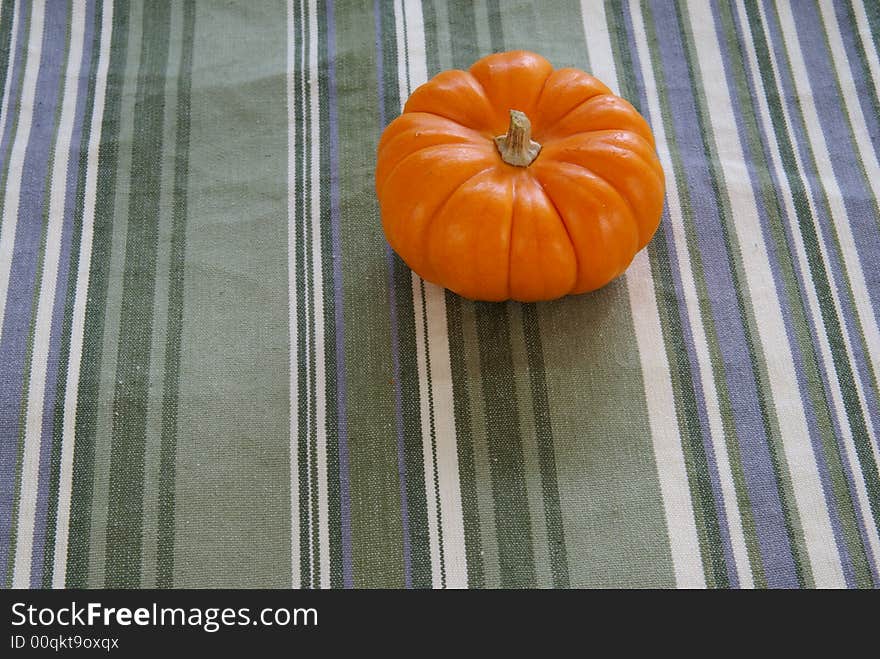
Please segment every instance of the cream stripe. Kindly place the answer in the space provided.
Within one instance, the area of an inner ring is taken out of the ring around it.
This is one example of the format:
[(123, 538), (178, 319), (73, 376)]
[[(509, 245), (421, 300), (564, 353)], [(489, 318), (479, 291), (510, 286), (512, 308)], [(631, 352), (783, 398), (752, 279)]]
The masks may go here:
[(732, 109), (733, 100), (726, 84), (724, 67), (715, 33), (711, 9), (704, 3), (691, 1), (689, 10), (699, 66), (709, 108), (708, 114), (719, 159), (727, 186), (747, 282), (756, 317), (760, 319), (757, 325), (765, 359), (781, 435), (813, 571), (818, 586), (844, 586), (844, 580), (814, 454), (809, 438), (809, 429), (797, 383), (795, 368), (765, 244), (760, 238), (762, 232), (756, 204)]
[[(685, 588), (702, 588), (706, 585), (681, 441), (674, 411), (675, 406), (670, 373), (660, 323), (657, 303), (653, 286), (650, 262), (646, 250), (637, 254), (626, 275), (631, 310), (645, 383), (645, 392), (652, 437), (677, 586)], [(608, 25), (603, 4), (582, 0), (581, 5), (585, 36), (593, 73), (615, 88), (618, 76), (608, 33)], [(678, 197), (671, 193), (667, 196), (671, 202)]]
[(94, 102), (88, 149), (81, 239), (65, 395), (56, 534), (54, 557), (53, 588), (61, 588), (65, 586), (75, 433), (75, 420), (81, 357), (82, 353), (85, 310), (87, 299), (91, 257), (97, 183), (97, 168), (104, 108), (114, 7), (112, 0), (106, 0), (103, 6), (100, 53), (95, 81)]
[(426, 365), (427, 344), (421, 315), (422, 303), (422, 295), (419, 277), (413, 275), (411, 279), (414, 307), (416, 316), (415, 329), (417, 361), (420, 386), (420, 408), (425, 488), (433, 587), (440, 588), (443, 584), (441, 571), (440, 550), (440, 529), (438, 516), (442, 514), (442, 510), (438, 510), (436, 489), (434, 485), (434, 474), (437, 467), (434, 460), (431, 439), (430, 414), (427, 386), (429, 376)]
[(30, 583), (33, 539), (38, 488), (44, 395), (52, 319), (61, 247), (68, 166), (78, 92), (78, 86), (82, 57), (85, 23), (85, 5), (83, 0), (75, 0), (72, 9), (70, 39), (62, 105), (54, 151), (44, 258), (44, 268), (41, 281), (33, 341), (26, 418), (21, 494), (16, 541), (16, 553), (13, 581), (14, 588), (27, 588)]
[(709, 424), (710, 436), (717, 464), (723, 502), (726, 513), (734, 558), (742, 587), (749, 588), (754, 586), (739, 506), (724, 435), (724, 431), (705, 327), (700, 314), (699, 297), (692, 268), (683, 215), (680, 205), (678, 187), (659, 104), (659, 97), (647, 42), (642, 14), (637, 3), (630, 2), (630, 8), (640, 67), (643, 73), (650, 116), (654, 118), (654, 131), (658, 153), (667, 176), (669, 217), (672, 223), (673, 238), (676, 248), (689, 323), (692, 329), (693, 337)]
[[(436, 498), (439, 497), (439, 527), (442, 532), (442, 543), (446, 588), (467, 588), (467, 568), (458, 458), (454, 419), (453, 389), (446, 317), (445, 291), (437, 286), (424, 281), (424, 298), (422, 298), (421, 279), (413, 272), (414, 308), (417, 337), (421, 334), (426, 357), (430, 358), (431, 368), (426, 379), (420, 377), (422, 382), (430, 381), (432, 394), (436, 461), (426, 459), (426, 493), (430, 506), (436, 507)], [(403, 103), (410, 91), (428, 80), (424, 32), (424, 19), (420, 2), (407, 0), (405, 13), (406, 25), (407, 63), (410, 89), (400, 97)], [(428, 472), (429, 464), (436, 468), (438, 479), (437, 489), (433, 489), (433, 472)], [(422, 430), (429, 430), (430, 417), (422, 414)], [(428, 391), (423, 385), (419, 392), (426, 402)], [(425, 315), (421, 314), (423, 300), (425, 305)], [(434, 585), (439, 587), (440, 581), (435, 579)], [(426, 322), (427, 334), (423, 331)]]
[[(305, 455), (308, 499), (308, 551), (311, 555), (310, 560), (312, 572), (319, 571), (320, 547), (317, 548), (318, 555), (314, 555), (316, 541), (315, 528), (319, 523), (319, 519), (313, 519), (317, 494), (312, 488), (312, 482), (317, 480), (316, 465), (312, 458), (311, 440), (314, 429), (311, 422), (311, 402), (312, 360), (317, 357), (311, 353), (310, 347), (313, 343), (314, 335), (314, 328), (308, 319), (310, 313), (314, 313), (312, 300), (308, 289), (306, 269), (310, 246), (304, 243), (302, 247), (304, 258), (302, 275), (304, 288), (303, 315), (305, 322), (305, 357), (304, 370), (306, 379), (303, 384), (307, 397), (304, 425), (306, 451)], [(300, 45), (300, 59), (302, 70), (298, 99), (301, 103), (304, 130), (312, 120), (309, 115), (310, 101), (307, 93), (306, 64), (306, 38), (308, 34), (305, 14), (306, 10), (305, 3), (301, 3), (299, 21), (302, 26), (302, 41)], [(300, 165), (301, 176), (305, 176), (310, 155), (304, 143)], [(311, 225), (311, 217), (306, 217), (303, 212), (298, 220), (304, 240), (307, 224)]]
[(295, 230), (298, 220), (298, 208), (294, 185), (290, 184), (298, 175), (295, 153), (296, 144), (295, 140), (296, 110), (300, 95), (294, 85), (295, 59), (295, 27), (301, 24), (293, 13), (293, 0), (287, 0), (287, 94), (288, 128), (288, 277), (289, 318), (290, 436), (291, 568), (292, 588), (301, 588), (300, 562), (301, 558), (299, 505), (298, 452), (298, 402), (299, 390), (297, 356), (298, 329), (297, 324), (296, 276), (295, 250), (296, 246)]
[[(430, 408), (427, 387), (429, 375), (427, 368), (427, 341), (424, 329), (422, 310), (422, 297), (419, 277), (413, 274), (411, 278), (411, 285), (413, 300), (417, 363), (417, 370), (419, 379), (420, 407), (424, 475), (432, 577), (432, 583), (435, 588), (441, 587), (442, 579), (439, 516), (443, 513), (437, 507), (437, 493), (434, 484), (434, 474), (436, 467), (433, 456), (430, 421)], [(401, 0), (395, 0), (394, 7), (397, 52), (399, 97), (402, 104), (409, 95), (408, 70), (409, 63), (406, 56), (407, 43), (404, 34), (404, 8)], [(412, 7), (408, 6), (405, 11), (411, 11)]]
[(309, 34), (311, 35), (309, 53), (311, 179), (310, 183), (311, 201), (312, 245), (314, 304), (314, 329), (315, 381), (318, 487), (320, 570), (320, 585), (325, 588), (330, 586), (329, 495), (328, 486), (325, 393), (326, 380), (324, 357), (324, 312), (321, 249), (321, 219), (320, 196), (321, 185), (319, 87), (319, 81), (317, 4), (313, 1), (309, 6)]
[[(828, 373), (831, 395), (848, 451), (853, 446), (851, 433), (843, 404), (839, 381), (833, 364), (826, 330), (823, 323), (817, 296), (810, 271), (803, 240), (796, 220), (797, 216), (792, 193), (782, 161), (765, 93), (758, 93), (756, 97), (765, 134), (774, 138), (767, 141), (774, 168), (777, 172), (787, 217), (791, 219), (791, 233), (802, 279), (806, 282), (805, 290), (810, 313), (817, 330), (816, 334), (824, 367)], [(754, 47), (750, 39), (743, 39), (747, 61), (756, 85), (763, 92), (763, 84)], [(736, 7), (741, 25), (749, 26), (743, 3), (738, 0)], [(819, 559), (818, 555), (814, 558), (816, 539), (811, 542), (807, 538), (811, 564), (815, 564)], [(795, 150), (796, 168), (801, 179), (806, 181), (799, 153)], [(790, 120), (786, 106), (782, 104), (782, 110), (787, 129), (790, 133)], [(778, 81), (778, 71), (775, 57), (771, 50), (771, 63), (774, 75)], [(812, 197), (807, 195), (810, 212), (815, 222), (816, 215)], [(797, 482), (794, 476), (798, 463), (792, 464), (789, 458), (789, 465), (795, 486)], [(827, 255), (821, 242), (819, 244), (823, 260), (827, 269)], [(864, 484), (856, 480), (856, 489), (864, 492)], [(809, 511), (798, 502), (803, 514)], [(834, 579), (829, 585), (836, 585), (838, 580)], [(819, 576), (827, 576), (824, 571)], [(839, 315), (839, 306), (835, 305)]]
[(33, 3), (29, 37), (27, 62), (25, 67), (18, 124), (7, 167), (6, 193), (3, 206), (2, 223), (0, 227), (0, 339), (2, 335), (9, 281), (19, 210), (23, 167), (31, 130), (34, 110), (37, 78), (40, 67), (44, 20), (45, 0), (37, 0)]
[(11, 94), (13, 73), (16, 54), (18, 33), (17, 24), (19, 18), (20, 6), (19, 2), (13, 1), (13, 13), (11, 23), (11, 37), (9, 47), (9, 58), (7, 64), (7, 75), (4, 87), (2, 99), (2, 105), (0, 105), (0, 142), (2, 142), (6, 129), (6, 119), (8, 115), (10, 98)]

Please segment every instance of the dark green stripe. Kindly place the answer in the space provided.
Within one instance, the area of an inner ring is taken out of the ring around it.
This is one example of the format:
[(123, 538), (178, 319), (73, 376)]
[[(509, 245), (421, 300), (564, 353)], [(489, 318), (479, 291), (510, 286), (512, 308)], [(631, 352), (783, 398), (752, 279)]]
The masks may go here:
[(863, 3), (875, 49), (880, 51), (880, 3), (869, 1)]
[(93, 244), (85, 316), (83, 349), (78, 390), (71, 507), (69, 530), (66, 587), (86, 587), (88, 579), (97, 415), (100, 378), (115, 198), (121, 101), (127, 52), (129, 13), (129, 0), (115, 2), (105, 103), (98, 160), (97, 192), (93, 234)]
[[(868, 432), (858, 399), (854, 373), (847, 357), (842, 328), (833, 305), (833, 295), (828, 275), (821, 257), (820, 240), (815, 230), (805, 184), (797, 170), (794, 149), (786, 128), (782, 105), (771, 64), (769, 52), (757, 6), (752, 2), (746, 2), (746, 8), (763, 84), (784, 168), (792, 190), (799, 226), (807, 254), (807, 258), (816, 290), (833, 360), (840, 384), (844, 405), (851, 429), (875, 523), (880, 527), (880, 479), (873, 459)], [(818, 191), (827, 216), (831, 216), (828, 198), (823, 188)], [(815, 168), (815, 157), (809, 144), (805, 145), (810, 161)], [(780, 63), (791, 70), (787, 59)], [(796, 119), (804, 122), (802, 115)]]
[(84, 116), (77, 165), (78, 171), (71, 240), (71, 250), (66, 287), (60, 344), (59, 361), (52, 425), (52, 448), (50, 458), (50, 471), (47, 507), (46, 534), (42, 587), (51, 588), (54, 570), (54, 559), (61, 456), (66, 389), (73, 315), (79, 264), (85, 191), (92, 122), (97, 68), (100, 57), (100, 41), (103, 16), (103, 4), (101, 0), (97, 0), (95, 10), (91, 61), (89, 67)]
[[(298, 383), (296, 407), (297, 411), (296, 437), (291, 439), (296, 443), (297, 464), (296, 469), (297, 479), (299, 528), (291, 529), (292, 542), (298, 542), (300, 549), (300, 565), (291, 567), (299, 570), (301, 586), (306, 587), (312, 585), (312, 570), (309, 537), (309, 521), (308, 428), (310, 418), (307, 341), (308, 327), (305, 306), (307, 296), (305, 270), (305, 239), (303, 235), (308, 216), (305, 207), (308, 197), (305, 189), (307, 177), (303, 175), (293, 177), (294, 195), (298, 212), (294, 227), (294, 259), (297, 341), (293, 348), (297, 362), (289, 367), (296, 369)], [(293, 93), (293, 105), (295, 114), (294, 131), (295, 161), (302, 164), (307, 130), (305, 117), (307, 113), (302, 107), (304, 101), (300, 92), (303, 79), (307, 77), (305, 64), (302, 57), (300, 45), (296, 43), (294, 48)], [(302, 6), (300, 0), (295, 0), (293, 7), (294, 16), (300, 16)], [(296, 30), (302, 29), (297, 20)]]
[[(676, 403), (676, 412), (682, 435), (682, 442), (707, 584), (711, 586), (727, 587), (728, 579), (719, 524), (697, 409), (696, 395), (675, 292), (672, 268), (665, 236), (661, 229), (655, 236), (648, 248), (664, 342), (666, 346)], [(620, 2), (608, 0), (606, 6), (611, 43), (618, 72), (621, 94), (642, 112), (640, 97), (632, 71), (633, 67)], [(684, 197), (681, 201), (683, 213), (689, 200)]]
[(176, 143), (169, 273), (168, 313), (164, 364), (163, 405), (159, 475), (159, 494), (157, 560), (157, 588), (173, 587), (174, 560), (175, 482), (175, 469), (181, 338), (183, 319), (183, 281), (186, 245), (187, 200), (189, 167), (190, 101), (195, 21), (195, 9), (193, 0), (186, 0), (183, 9), (183, 45), (178, 73)]
[(476, 471), (474, 457), (474, 442), (469, 399), (467, 366), (465, 360), (465, 346), (462, 325), (462, 298), (449, 291), (445, 291), (449, 347), (453, 388), (453, 405), (456, 431), (466, 556), (468, 571), (468, 585), (472, 588), (483, 588), (485, 584), (485, 574), (476, 483)]
[[(20, 116), (19, 109), (21, 89), (29, 51), (28, 45), (29, 41), (31, 16), (30, 3), (22, 2), (19, 10), (26, 12), (24, 29), (21, 34), (23, 43), (16, 47), (20, 48), (21, 58), (17, 79), (11, 82), (8, 104), (8, 112), (12, 114), (13, 120), (9, 128), (6, 151), (3, 155), (4, 161), (7, 165), (0, 170), (0, 210), (4, 206), (7, 182), (9, 171), (8, 165)], [(0, 211), (0, 230), (3, 225), (3, 215)], [(7, 57), (11, 55), (14, 63), (15, 53), (7, 53)], [(0, 117), (0, 120), (5, 121), (6, 117)], [(0, 87), (0, 95), (4, 89)], [(5, 74), (10, 75), (11, 71)]]
[[(880, 117), (880, 98), (869, 67), (866, 52), (866, 47), (859, 32), (853, 8), (851, 2), (844, 2), (836, 6), (843, 6), (846, 16), (846, 20), (850, 27), (853, 38), (853, 42), (858, 58), (856, 65), (861, 69), (864, 86), (859, 90), (861, 96), (867, 97), (875, 117)], [(880, 4), (873, 2), (874, 12)], [(843, 25), (839, 25), (841, 33), (845, 29)], [(875, 140), (878, 136), (873, 136)]]
[[(343, 586), (341, 519), (339, 435), (337, 380), (337, 371), (335, 307), (332, 265), (333, 257), (331, 223), (330, 185), (321, 185), (320, 191), (321, 244), (322, 264), (322, 282), (324, 306), (325, 340), (324, 358), (326, 378), (325, 383), (326, 411), (328, 492), (331, 587), (338, 588)], [(326, 126), (329, 119), (329, 86), (327, 46), (327, 33), (328, 29), (326, 6), (322, 0), (318, 8), (319, 97), (321, 125)], [(330, 181), (330, 145), (328, 139), (322, 139), (320, 145), (321, 181)]]
[(529, 379), (540, 465), (541, 483), (554, 588), (569, 588), (569, 578), (564, 531), (558, 486), (551, 420), (545, 373), (544, 357), (537, 311), (534, 304), (522, 304), (523, 329), (527, 354)]
[[(11, 46), (12, 36), (16, 27), (13, 21), (14, 7), (15, 3), (11, 1), (4, 3), (2, 9), (0, 9), (0, 96), (4, 92), (7, 76), (11, 73), (8, 69), (10, 59), (14, 59), (14, 53), (11, 52)], [(0, 120), (5, 120), (6, 117), (0, 116)]]
[(536, 585), (530, 522), (523, 461), (522, 444), (514, 377), (514, 367), (510, 350), (510, 329), (506, 304), (481, 303), (474, 304), (478, 335), (481, 372), (488, 375), (482, 378), (482, 384), (486, 423), (486, 439), (489, 457), (499, 555), (501, 587), (532, 587)]
[(144, 16), (143, 37), (135, 102), (131, 177), (116, 375), (116, 384), (113, 405), (105, 584), (109, 587), (138, 587), (141, 579), (144, 457), (154, 290), (155, 286), (162, 146), (161, 136), (165, 110), (164, 83), (168, 54), (170, 22), (170, 5), (166, 2), (154, 2)]

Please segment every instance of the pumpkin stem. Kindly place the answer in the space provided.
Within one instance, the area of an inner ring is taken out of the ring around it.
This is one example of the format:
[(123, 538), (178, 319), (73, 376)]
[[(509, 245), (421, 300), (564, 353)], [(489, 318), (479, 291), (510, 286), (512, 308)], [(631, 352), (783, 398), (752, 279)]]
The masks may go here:
[(541, 145), (531, 139), (531, 124), (529, 119), (522, 111), (510, 109), (510, 121), (508, 132), (504, 135), (500, 135), (494, 138), (497, 147), (504, 161), (515, 166), (526, 167), (532, 163), (541, 149)]

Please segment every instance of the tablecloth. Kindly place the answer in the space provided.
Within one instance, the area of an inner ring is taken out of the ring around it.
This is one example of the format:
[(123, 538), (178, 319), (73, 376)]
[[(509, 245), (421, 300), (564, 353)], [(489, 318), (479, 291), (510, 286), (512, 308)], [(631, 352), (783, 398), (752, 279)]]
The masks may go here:
[[(0, 582), (3, 587), (627, 587), (875, 587), (880, 585), (880, 460), (878, 389), (880, 366), (880, 5), (876, 2), (476, 0), (197, 0), (3, 0), (0, 15)], [(524, 48), (593, 73), (634, 104), (651, 123), (668, 181), (660, 231), (623, 276), (598, 292), (544, 303), (474, 303), (419, 279), (390, 251), (382, 232), (372, 180), (377, 140), (413, 89), (443, 69), (464, 68), (487, 53)]]

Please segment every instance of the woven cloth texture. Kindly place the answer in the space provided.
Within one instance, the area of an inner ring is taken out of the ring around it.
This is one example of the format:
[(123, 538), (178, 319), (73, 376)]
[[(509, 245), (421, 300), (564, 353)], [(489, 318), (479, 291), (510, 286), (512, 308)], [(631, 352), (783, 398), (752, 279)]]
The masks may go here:
[[(873, 1), (619, 0), (260, 0), (2, 0), (0, 24), (0, 587), (695, 587), (880, 587), (880, 164), (880, 4)], [(588, 70), (634, 104), (652, 125), (668, 184), (659, 233), (623, 276), (597, 292), (546, 303), (472, 303), (419, 278), (389, 249), (382, 232), (373, 179), (378, 137), (414, 89), (442, 70), (467, 67), (485, 54), (516, 49), (538, 51), (554, 64)]]

